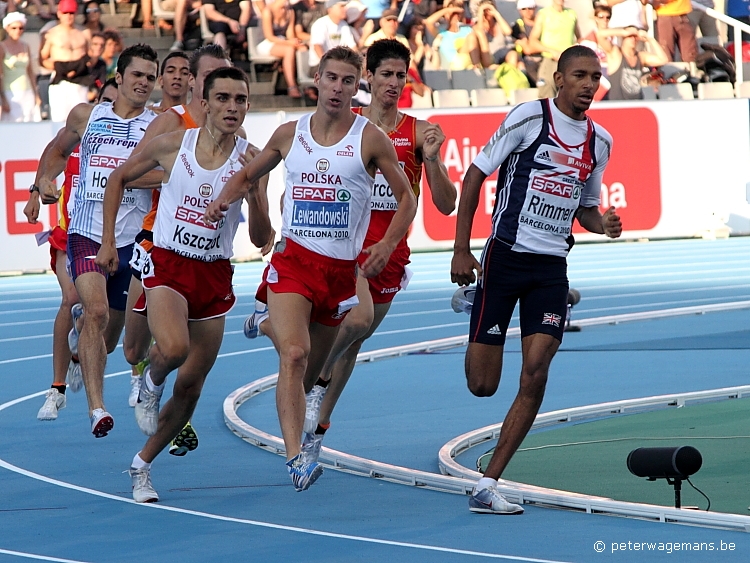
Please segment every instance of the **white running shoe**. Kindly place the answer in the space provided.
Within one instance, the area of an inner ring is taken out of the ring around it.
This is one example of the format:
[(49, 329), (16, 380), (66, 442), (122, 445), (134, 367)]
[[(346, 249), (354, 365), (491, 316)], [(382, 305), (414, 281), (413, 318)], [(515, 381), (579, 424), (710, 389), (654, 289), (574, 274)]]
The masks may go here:
[(147, 367), (142, 378), (143, 380), (141, 385), (137, 402), (135, 406), (135, 417), (138, 425), (142, 432), (148, 436), (153, 436), (156, 432), (158, 424), (160, 401), (163, 390), (156, 392), (149, 390), (145, 379), (150, 372), (150, 367)]
[(314, 385), (310, 392), (307, 393), (305, 397), (306, 405), (305, 420), (303, 430), (306, 433), (314, 434), (318, 424), (321, 405), (327, 389), (327, 387), (323, 387), (318, 385)]
[(518, 514), (522, 514), (525, 510), (519, 505), (511, 503), (505, 499), (495, 487), (489, 487), (478, 491), (477, 492), (476, 488), (472, 491), (472, 495), (469, 499), (469, 508), (471, 512), (480, 513), (503, 514), (507, 515)]
[(38, 420), (55, 420), (58, 416), (58, 411), (66, 407), (66, 395), (51, 387), (47, 392), (44, 404), (40, 409), (37, 416)]
[(454, 293), (451, 299), (451, 306), (455, 313), (459, 313), (463, 312), (470, 315), (472, 308), (476, 291), (476, 285), (471, 285), (458, 288)]
[(66, 379), (68, 387), (72, 392), (76, 393), (80, 391), (83, 387), (82, 369), (80, 363), (71, 359), (69, 363)]
[(135, 375), (131, 375), (130, 382), (130, 391), (128, 401), (128, 403), (131, 408), (136, 406), (138, 399), (142, 380), (141, 376)]
[(102, 409), (95, 409), (90, 417), (92, 432), (96, 438), (99, 438), (107, 436), (108, 432), (111, 431), (114, 425), (114, 420), (110, 414)]
[(260, 336), (264, 336), (263, 332), (260, 329), (260, 325), (269, 317), (268, 306), (265, 304), (257, 300), (255, 302), (255, 309), (253, 313), (245, 319), (244, 326), (244, 333), (247, 339), (254, 339)]
[(77, 328), (77, 320), (84, 314), (83, 306), (79, 303), (77, 303), (71, 307), (71, 313), (73, 320), (73, 327), (68, 335), (68, 342), (71, 353), (76, 357), (78, 354), (78, 344), (80, 333)]
[(157, 502), (159, 498), (151, 483), (150, 474), (150, 468), (146, 468), (136, 469), (131, 467), (128, 472), (132, 480), (132, 487), (133, 499), (138, 503), (148, 503)]
[(304, 464), (305, 463), (310, 463), (317, 462), (319, 457), (324, 435), (320, 434), (309, 433), (305, 432), (303, 438), (300, 456)]

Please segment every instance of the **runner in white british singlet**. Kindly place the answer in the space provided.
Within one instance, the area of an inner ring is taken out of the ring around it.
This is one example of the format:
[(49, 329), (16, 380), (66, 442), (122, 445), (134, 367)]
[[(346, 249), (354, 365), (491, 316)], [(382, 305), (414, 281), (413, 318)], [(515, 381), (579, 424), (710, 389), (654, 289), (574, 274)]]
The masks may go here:
[[(250, 159), (257, 150), (236, 134), (248, 109), (249, 84), (246, 75), (239, 69), (227, 67), (215, 70), (204, 81), (203, 106), (208, 116), (204, 126), (166, 134), (156, 138), (113, 173), (106, 191), (104, 206), (105, 231), (96, 263), (108, 271), (117, 270), (118, 262), (114, 232), (115, 219), (126, 183), (160, 165), (164, 176), (154, 230), (154, 248), (142, 267), (142, 281), (145, 293), (135, 305), (136, 310), (148, 308), (148, 325), (156, 341), (149, 351), (150, 363), (144, 374), (138, 403), (135, 408), (137, 424), (150, 438), (134, 458), (130, 470), (133, 483), (133, 497), (138, 502), (153, 502), (159, 499), (150, 482), (150, 464), (183, 428), (193, 413), (206, 377), (214, 363), (222, 341), (226, 314), (236, 303), (232, 288), (232, 244), (240, 219), (240, 202), (233, 203), (220, 223), (203, 222), (204, 210), (222, 190), (225, 182), (241, 170), (240, 155)], [(255, 186), (250, 193), (249, 220), (253, 242), (267, 241), (271, 229), (264, 192)], [(169, 372), (178, 369), (172, 397), (159, 412), (159, 403)]]
[(329, 353), (340, 323), (356, 302), (356, 262), (362, 248), (369, 221), (371, 195), (376, 171), (380, 170), (392, 188), (398, 207), (390, 226), (381, 241), (364, 250), (368, 256), (361, 266), (365, 276), (374, 276), (382, 270), (399, 241), (404, 237), (416, 211), (416, 201), (389, 138), (366, 119), (351, 113), (351, 99), (357, 90), (362, 60), (358, 54), (346, 47), (336, 47), (325, 53), (315, 80), (320, 92), (316, 112), (279, 127), (259, 156), (230, 180), (218, 198), (206, 210), (206, 219), (212, 221), (221, 220), (228, 205), (241, 198), (248, 184), (274, 169), (284, 158), (287, 170), (282, 222), (282, 239), (267, 268), (256, 298), (268, 304), (271, 324), (279, 347), (280, 364), (277, 388), (277, 408), (286, 451), (288, 471), (297, 490), (306, 490), (322, 473), (322, 466), (300, 452), (305, 409), (304, 389), (312, 386)]
[[(542, 403), (550, 364), (562, 340), (567, 304), (568, 286), (566, 256), (573, 244), (572, 227), (574, 217), (587, 230), (616, 239), (622, 232), (620, 219), (612, 206), (603, 215), (599, 209), (602, 177), (611, 153), (612, 139), (609, 133), (586, 115), (602, 74), (597, 54), (586, 46), (571, 46), (562, 53), (554, 76), (558, 97), (519, 104), (512, 110), (465, 173), (459, 205), (451, 273), (452, 281), (464, 287), (479, 278), (474, 299), (465, 365), (468, 387), (475, 396), (493, 396), (500, 383), (505, 336), (515, 305), (519, 302), (522, 349), (522, 364), (519, 391), (504, 421), (498, 442), (489, 465), (473, 491), (468, 503), (472, 513), (521, 514), (524, 508), (505, 499), (497, 487), (500, 476), (528, 432)], [(498, 188), (492, 219), (493, 230), (479, 263), (470, 252), (470, 233), (484, 180), (499, 168)]]
[[(127, 264), (131, 257), (134, 240), (150, 202), (150, 193), (128, 191), (123, 198), (123, 203), (117, 218), (116, 243), (123, 265), (118, 272), (108, 274), (93, 262), (100, 245), (102, 233), (102, 202), (108, 179), (113, 170), (129, 156), (156, 114), (144, 108), (155, 84), (158, 67), (156, 52), (148, 45), (139, 44), (125, 49), (119, 57), (117, 67), (118, 96), (114, 104), (105, 103), (95, 106), (80, 103), (69, 115), (63, 134), (57, 137), (51, 150), (47, 151), (40, 163), (39, 185), (43, 203), (56, 203), (60, 195), (53, 183), (75, 146), (80, 143), (80, 182), (69, 228), (67, 248), (72, 277), (83, 306), (82, 310), (74, 308), (74, 327), (69, 337), (70, 350), (79, 356), (87, 395), (92, 434), (96, 437), (104, 437), (114, 427), (114, 419), (105, 409), (103, 398), (103, 379), (108, 349), (105, 334), (115, 335), (115, 344), (122, 329), (130, 274)], [(118, 313), (109, 315), (112, 308)]]

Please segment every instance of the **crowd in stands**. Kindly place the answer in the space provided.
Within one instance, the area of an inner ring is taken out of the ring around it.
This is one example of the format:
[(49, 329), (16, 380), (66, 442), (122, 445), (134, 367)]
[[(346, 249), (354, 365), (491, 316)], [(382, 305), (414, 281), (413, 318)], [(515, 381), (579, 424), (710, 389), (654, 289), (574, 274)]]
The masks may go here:
[[(316, 97), (311, 79), (324, 52), (340, 44), (364, 51), (377, 39), (395, 38), (411, 49), (412, 61), (402, 105), (409, 108), (415, 96), (431, 96), (424, 82), (425, 72), (433, 69), (458, 70), (475, 69), (492, 77), (505, 89), (536, 87), (541, 98), (556, 95), (553, 78), (560, 52), (579, 41), (597, 51), (605, 75), (597, 99), (641, 99), (641, 86), (651, 70), (676, 59), (694, 63), (699, 51), (696, 35), (714, 38), (720, 36), (716, 20), (691, 6), (691, 0), (595, 0), (593, 5), (577, 2), (574, 9), (565, 5), (565, 0), (551, 0), (541, 9), (534, 0), (445, 0), (442, 5), (433, 0), (139, 0), (141, 27), (175, 35), (171, 51), (194, 49), (201, 43), (200, 18), (213, 36), (212, 41), (238, 57), (247, 59), (247, 42), (253, 40), (256, 54), (278, 59), (289, 98)], [(0, 35), (0, 120), (5, 121), (63, 120), (74, 104), (92, 100), (103, 82), (114, 75), (118, 55), (124, 47), (121, 32), (102, 24), (102, 6), (96, 1), (58, 0), (0, 0), (3, 31)], [(23, 39), (28, 15), (32, 13), (49, 22), (39, 32), (38, 53)], [(744, 0), (726, 0), (726, 14), (750, 24), (750, 3)], [(173, 14), (171, 20), (154, 16), (153, 2), (159, 2), (159, 17), (165, 11)], [(648, 4), (656, 15), (653, 33), (649, 33)], [(713, 0), (697, 0), (706, 7), (713, 7)]]

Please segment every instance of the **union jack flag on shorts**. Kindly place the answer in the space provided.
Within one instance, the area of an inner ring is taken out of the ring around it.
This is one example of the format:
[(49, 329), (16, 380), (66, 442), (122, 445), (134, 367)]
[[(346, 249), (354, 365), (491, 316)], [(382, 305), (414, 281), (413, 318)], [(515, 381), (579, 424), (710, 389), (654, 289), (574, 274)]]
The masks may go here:
[(560, 327), (561, 316), (557, 314), (551, 313), (544, 313), (543, 318), (542, 325), (552, 325), (556, 327)]

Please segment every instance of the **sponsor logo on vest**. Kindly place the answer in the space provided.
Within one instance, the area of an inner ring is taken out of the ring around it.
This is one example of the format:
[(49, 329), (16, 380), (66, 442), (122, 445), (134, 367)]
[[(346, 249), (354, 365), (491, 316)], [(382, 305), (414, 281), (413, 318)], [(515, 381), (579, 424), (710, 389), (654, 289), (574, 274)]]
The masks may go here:
[(124, 163), (128, 159), (124, 158), (111, 157), (106, 155), (100, 155), (94, 154), (89, 157), (89, 165), (93, 167), (103, 168), (114, 169)]
[(316, 163), (316, 169), (317, 171), (322, 173), (327, 172), (330, 166), (329, 160), (325, 159), (319, 159)]
[(219, 228), (218, 224), (207, 224), (203, 222), (203, 218), (204, 214), (196, 210), (178, 206), (176, 212), (175, 217), (177, 220), (189, 223), (198, 226), (212, 230), (216, 230)]
[(104, 122), (94, 122), (89, 124), (88, 129), (91, 133), (102, 133), (106, 134), (112, 131), (112, 124)]
[(298, 142), (302, 145), (303, 149), (309, 154), (313, 153), (312, 149), (304, 138), (300, 133), (297, 138)]
[(339, 156), (354, 157), (353, 146), (349, 144), (345, 146), (346, 150), (342, 151), (337, 151), (337, 156)]
[(304, 183), (321, 184), (325, 184), (342, 185), (341, 179), (339, 175), (320, 173), (321, 174), (316, 173), (302, 172), (301, 175), (301, 181)]
[(531, 188), (535, 190), (565, 198), (571, 198), (574, 194), (573, 186), (569, 185), (547, 178), (537, 176), (532, 179)]
[(391, 138), (392, 143), (394, 147), (408, 147), (412, 146), (411, 140), (405, 137), (394, 137), (396, 138)]
[(315, 201), (336, 201), (336, 194), (334, 188), (299, 187), (299, 186), (292, 187), (292, 196), (294, 200)]
[(199, 188), (199, 194), (205, 198), (207, 198), (211, 196), (213, 192), (213, 188), (210, 184), (206, 183), (203, 183)]
[(546, 150), (545, 150), (541, 152), (538, 152), (535, 156), (534, 160), (538, 162), (549, 163), (553, 162), (548, 151)]
[(190, 177), (192, 178), (194, 177), (194, 173), (188, 161), (185, 153), (180, 154), (180, 159)]
[(341, 189), (337, 191), (338, 201), (345, 202), (347, 202), (351, 200), (351, 195), (349, 191), (342, 189)]

